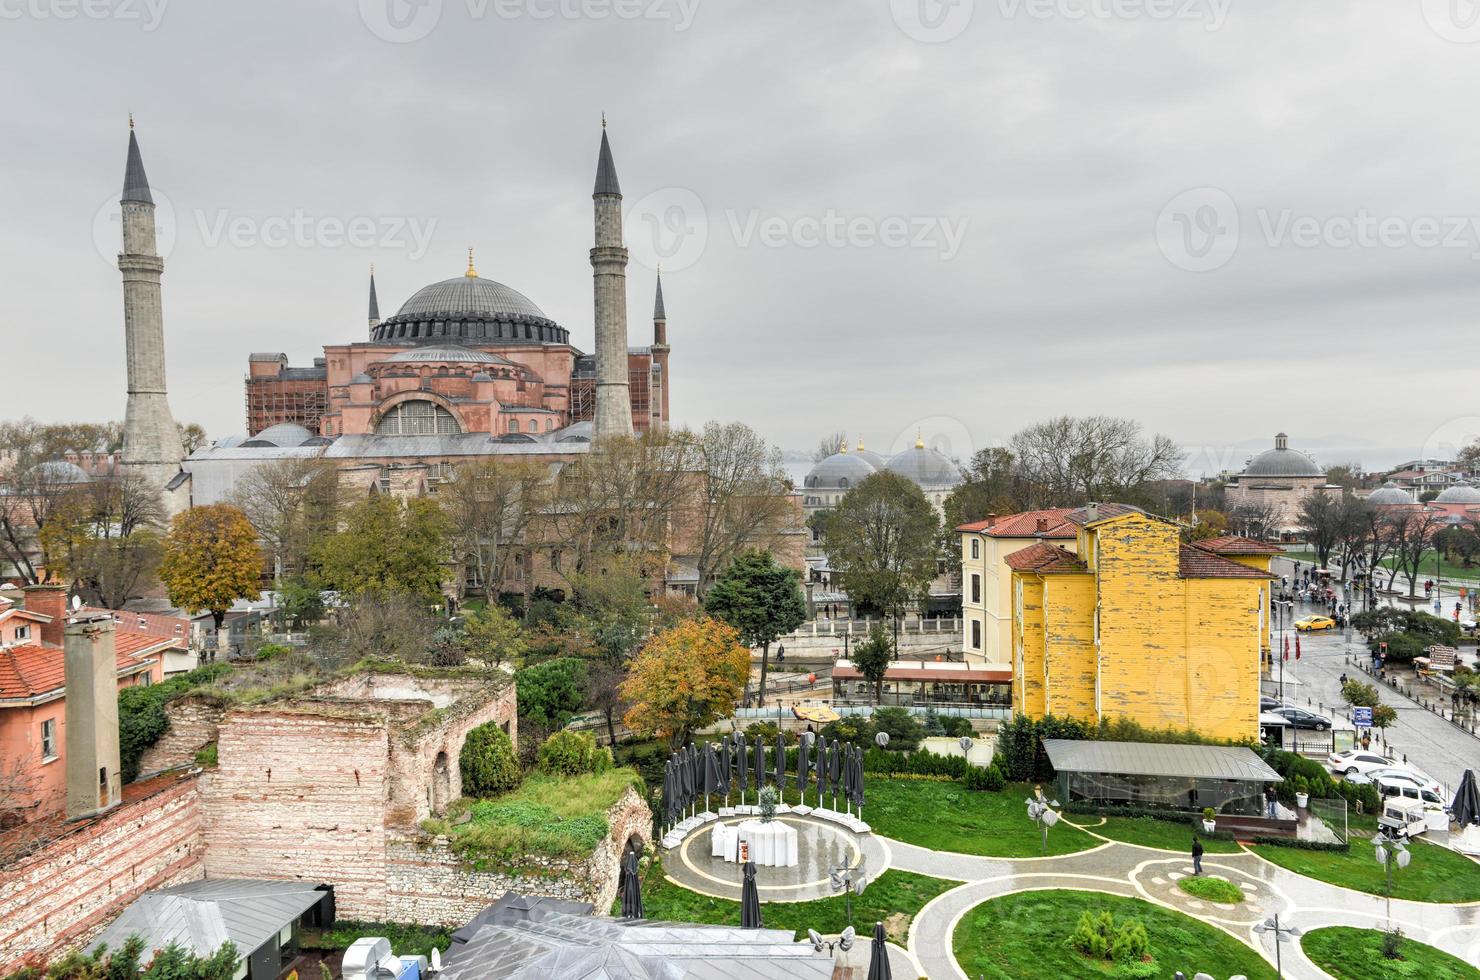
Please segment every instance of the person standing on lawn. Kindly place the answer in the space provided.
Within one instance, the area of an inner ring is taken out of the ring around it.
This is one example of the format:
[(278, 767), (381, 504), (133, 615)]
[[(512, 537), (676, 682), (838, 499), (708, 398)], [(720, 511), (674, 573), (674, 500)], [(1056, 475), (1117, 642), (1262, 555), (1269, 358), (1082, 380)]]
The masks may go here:
[(1195, 876), (1201, 876), (1202, 872), (1201, 860), (1204, 853), (1204, 849), (1199, 838), (1194, 837), (1191, 851)]

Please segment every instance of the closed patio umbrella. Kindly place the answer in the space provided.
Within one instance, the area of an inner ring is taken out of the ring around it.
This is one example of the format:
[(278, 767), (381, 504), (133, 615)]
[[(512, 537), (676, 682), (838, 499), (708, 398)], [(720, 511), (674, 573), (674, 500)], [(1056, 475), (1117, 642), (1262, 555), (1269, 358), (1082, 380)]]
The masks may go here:
[(778, 731), (776, 742), (774, 765), (775, 783), (778, 794), (778, 800), (784, 793), (786, 785), (786, 776), (785, 753), (783, 735)]
[(870, 952), (870, 963), (867, 980), (892, 980), (892, 974), (889, 961), (884, 928), (880, 922), (876, 922)]
[(853, 798), (853, 780), (854, 776), (852, 762), (853, 746), (849, 744), (843, 747), (842, 776), (842, 793), (845, 803), (845, 811), (850, 809)]
[(665, 825), (671, 822), (674, 810), (673, 789), (673, 762), (671, 758), (665, 763), (665, 771), (661, 791), (661, 810), (662, 820)]
[(765, 780), (765, 766), (764, 762), (765, 744), (763, 739), (757, 738), (754, 744), (753, 760), (754, 768), (753, 772), (755, 784), (758, 793), (763, 788)]
[(1474, 770), (1467, 769), (1462, 777), (1451, 808), (1451, 815), (1462, 830), (1469, 824), (1480, 824), (1480, 787)]
[(809, 740), (804, 732), (798, 740), (797, 785), (800, 803), (805, 804), (805, 795), (808, 784), (809, 764)]
[(703, 767), (703, 790), (705, 798), (705, 811), (709, 811), (709, 798), (712, 793), (719, 793), (721, 784), (720, 763), (713, 742), (706, 742), (702, 755)]
[(830, 782), (832, 787), (833, 801), (833, 807), (835, 810), (836, 797), (841, 787), (842, 761), (841, 745), (838, 740), (834, 739), (832, 745), (832, 750), (830, 760)]
[(818, 806), (823, 807), (823, 799), (829, 789), (829, 752), (827, 740), (823, 739), (819, 744), (817, 764), (818, 792)]
[(622, 917), (632, 919), (642, 918), (644, 916), (637, 853), (629, 850), (623, 860), (620, 877)]
[(738, 777), (738, 786), (741, 797), (741, 803), (743, 806), (745, 793), (748, 787), (748, 778), (749, 769), (744, 738), (742, 734), (737, 733), (736, 740), (736, 773)]
[(727, 803), (730, 789), (731, 769), (731, 739), (727, 734), (722, 740), (719, 754), (720, 774), (720, 785), (719, 792), (725, 797)]
[(692, 763), (689, 752), (685, 749), (681, 749), (679, 754), (680, 762), (681, 779), (683, 788), (683, 809), (691, 808), (695, 793), (695, 783)]
[(741, 905), (741, 928), (750, 929), (758, 929), (762, 927), (761, 911), (756, 880), (756, 867), (754, 861), (747, 861), (744, 866)]
[(854, 772), (852, 784), (853, 802), (860, 812), (865, 801), (864, 788), (864, 750), (860, 747), (855, 747), (853, 754), (853, 764)]

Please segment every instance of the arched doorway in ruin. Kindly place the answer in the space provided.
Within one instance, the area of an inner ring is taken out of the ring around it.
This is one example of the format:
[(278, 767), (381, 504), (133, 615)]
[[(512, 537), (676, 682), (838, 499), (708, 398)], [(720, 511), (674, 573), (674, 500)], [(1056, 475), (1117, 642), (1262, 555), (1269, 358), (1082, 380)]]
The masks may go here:
[(438, 753), (434, 763), (433, 784), (433, 798), (432, 803), (434, 813), (441, 814), (445, 812), (450, 800), (451, 792), (450, 768), (448, 754), (444, 751)]

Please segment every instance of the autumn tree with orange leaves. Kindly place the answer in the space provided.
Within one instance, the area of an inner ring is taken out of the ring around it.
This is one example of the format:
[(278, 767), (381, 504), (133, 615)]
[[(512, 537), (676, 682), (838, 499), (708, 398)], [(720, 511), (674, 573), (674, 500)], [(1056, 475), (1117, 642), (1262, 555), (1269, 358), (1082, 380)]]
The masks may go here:
[(747, 682), (750, 668), (750, 655), (733, 627), (711, 618), (686, 619), (652, 637), (631, 661), (629, 674), (621, 687), (622, 697), (630, 703), (623, 722), (632, 730), (657, 732), (673, 749), (685, 743), (693, 732), (732, 714)]
[(220, 630), (226, 613), (237, 599), (256, 599), (260, 596), (263, 559), (254, 527), (242, 511), (228, 504), (213, 504), (193, 508), (176, 516), (166, 539), (159, 574), (168, 592), (170, 602), (187, 610), (207, 610), (212, 614), (216, 629)]

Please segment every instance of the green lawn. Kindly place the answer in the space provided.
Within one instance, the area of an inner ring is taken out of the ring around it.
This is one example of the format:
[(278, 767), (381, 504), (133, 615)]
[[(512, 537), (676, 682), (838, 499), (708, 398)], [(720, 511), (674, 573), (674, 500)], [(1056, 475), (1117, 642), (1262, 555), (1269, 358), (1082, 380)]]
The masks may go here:
[[(890, 938), (904, 945), (911, 919), (928, 901), (959, 883), (893, 869), (885, 871), (853, 899), (853, 927), (863, 936), (871, 935), (874, 922), (884, 922)], [(643, 881), (644, 916), (651, 919), (740, 926), (739, 902), (707, 897), (684, 888), (664, 878), (660, 861), (653, 861)], [(803, 936), (809, 927), (825, 934), (841, 932), (847, 924), (844, 897), (831, 897), (803, 903), (762, 902), (762, 920), (766, 928), (790, 929)], [(614, 903), (613, 914), (620, 914), (620, 898)]]
[[(1393, 897), (1421, 902), (1456, 903), (1480, 901), (1480, 864), (1448, 849), (1418, 840), (1410, 845), (1411, 861), (1407, 868), (1393, 870)], [(1353, 837), (1349, 852), (1310, 851), (1267, 845), (1256, 846), (1253, 850), (1270, 861), (1297, 873), (1333, 884), (1378, 895), (1385, 894), (1385, 870), (1376, 862), (1371, 841)]]
[[(1192, 839), (1196, 832), (1190, 822), (1181, 824), (1149, 817), (1108, 816), (1103, 824), (1095, 824), (1096, 816), (1075, 813), (1070, 818), (1095, 834), (1127, 843), (1190, 854)], [(1237, 842), (1215, 839), (1203, 839), (1204, 850), (1210, 854), (1225, 854), (1238, 853), (1241, 849)]]
[(1213, 876), (1185, 876), (1176, 882), (1181, 890), (1195, 897), (1211, 902), (1233, 905), (1244, 901), (1244, 892), (1235, 884), (1224, 878)]
[(986, 902), (965, 913), (952, 937), (954, 953), (963, 971), (974, 980), (1019, 980), (1137, 976), (1114, 964), (1091, 961), (1070, 947), (1068, 941), (1083, 911), (1111, 911), (1117, 922), (1130, 917), (1138, 918), (1147, 930), (1154, 962), (1147, 976), (1168, 977), (1180, 969), (1188, 978), (1201, 971), (1220, 978), (1242, 973), (1251, 980), (1275, 980), (1275, 970), (1256, 952), (1228, 934), (1185, 915), (1140, 900), (1091, 892), (1051, 890), (1019, 893)]
[[(1032, 793), (1031, 785), (1010, 783), (1002, 792), (967, 791), (960, 782), (868, 778), (864, 818), (878, 834), (935, 850), (996, 857), (1035, 857), (1043, 854), (1040, 830), (1026, 815), (1025, 801)], [(1048, 855), (1071, 853), (1100, 845), (1098, 840), (1062, 821), (1048, 833)]]
[(1405, 937), (1402, 942), (1401, 960), (1388, 960), (1382, 957), (1382, 935), (1381, 931), (1346, 927), (1327, 927), (1304, 934), (1300, 941), (1304, 952), (1315, 964), (1338, 980), (1399, 980), (1404, 977), (1420, 980), (1473, 980), (1480, 977), (1480, 971), (1452, 955)]

